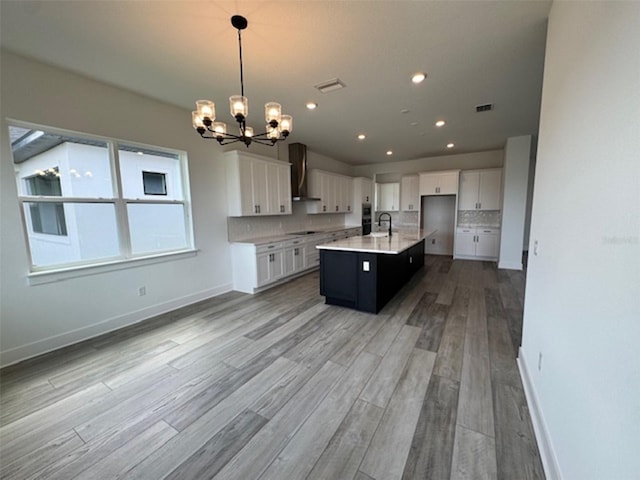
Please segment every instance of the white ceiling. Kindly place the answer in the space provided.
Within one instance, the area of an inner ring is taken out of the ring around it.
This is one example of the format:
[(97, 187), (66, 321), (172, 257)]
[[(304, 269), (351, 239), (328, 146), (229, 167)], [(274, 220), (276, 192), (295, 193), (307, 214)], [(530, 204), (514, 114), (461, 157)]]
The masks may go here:
[[(231, 124), (227, 97), (240, 92), (237, 35), (229, 21), (233, 14), (245, 15), (250, 23), (243, 33), (245, 93), (249, 100), (249, 125), (263, 131), (265, 101), (278, 101), (295, 120), (291, 140), (307, 144), (314, 151), (354, 165), (503, 148), (507, 137), (537, 133), (542, 82), (546, 25), (551, 1), (138, 1), (22, 1), (0, 0), (1, 38), (3, 48), (186, 108), (184, 121), (189, 123), (194, 100), (204, 98), (215, 101), (218, 119)], [(327, 94), (319, 93), (312, 85), (337, 77), (347, 84), (347, 89)], [(410, 82), (412, 72), (427, 71), (428, 79), (418, 86)], [(475, 113), (476, 104), (494, 103), (492, 112)], [(314, 112), (304, 108), (309, 100), (319, 104)], [(448, 123), (438, 130), (433, 123), (442, 118)], [(355, 138), (360, 131), (368, 136), (364, 142)], [(449, 141), (457, 145), (452, 150), (444, 148)], [(391, 148), (392, 158), (384, 153)]]

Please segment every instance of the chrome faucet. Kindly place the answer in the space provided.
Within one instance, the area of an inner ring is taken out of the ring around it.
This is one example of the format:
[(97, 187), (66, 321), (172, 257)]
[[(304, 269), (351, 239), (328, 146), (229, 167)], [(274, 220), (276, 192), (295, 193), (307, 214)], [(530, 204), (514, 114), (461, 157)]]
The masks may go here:
[(391, 236), (392, 236), (392, 219), (391, 215), (387, 212), (384, 212), (379, 215), (378, 227), (379, 226), (380, 228), (381, 224), (382, 218), (383, 215), (387, 215), (389, 218), (389, 230), (388, 235)]

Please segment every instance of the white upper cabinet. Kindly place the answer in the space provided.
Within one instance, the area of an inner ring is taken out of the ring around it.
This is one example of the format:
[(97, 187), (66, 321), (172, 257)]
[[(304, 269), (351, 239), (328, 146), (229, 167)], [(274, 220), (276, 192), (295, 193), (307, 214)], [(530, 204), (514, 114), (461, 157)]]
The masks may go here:
[(400, 184), (396, 182), (394, 183), (382, 183), (376, 184), (377, 191), (376, 198), (376, 211), (396, 211), (400, 210)]
[(419, 175), (409, 175), (401, 177), (400, 192), (400, 196), (401, 200), (400, 203), (402, 211), (415, 211), (419, 210), (420, 197), (419, 194)]
[(373, 183), (371, 179), (362, 177), (357, 177), (359, 178), (354, 179), (355, 185), (360, 188), (361, 198), (360, 203), (365, 204), (372, 204), (374, 199), (373, 190)]
[(461, 172), (460, 177), (460, 183), (459, 210), (499, 210), (501, 206), (501, 197), (502, 169), (485, 169), (487, 170), (467, 171)]
[(419, 192), (420, 196), (427, 195), (456, 195), (458, 192), (458, 182), (459, 171), (442, 171), (430, 173), (419, 173)]
[(320, 198), (320, 201), (307, 202), (307, 213), (313, 214), (320, 213), (348, 213), (353, 211), (353, 200), (352, 196), (353, 188), (353, 178), (320, 170), (315, 169), (309, 171), (309, 192), (311, 197)]
[(229, 216), (283, 215), (291, 213), (290, 165), (286, 162), (282, 162), (253, 154), (236, 151), (231, 151), (224, 154), (226, 164), (228, 211)]

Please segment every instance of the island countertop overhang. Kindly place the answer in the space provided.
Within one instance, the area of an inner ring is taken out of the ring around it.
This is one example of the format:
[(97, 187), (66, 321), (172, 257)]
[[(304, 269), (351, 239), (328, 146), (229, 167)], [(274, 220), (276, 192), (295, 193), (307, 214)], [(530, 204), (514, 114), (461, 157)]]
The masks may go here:
[(399, 254), (412, 247), (435, 233), (438, 230), (411, 230), (407, 231), (394, 232), (392, 236), (379, 237), (367, 236), (358, 236), (323, 244), (317, 245), (316, 248), (320, 250), (330, 250), (347, 251), (367, 253), (390, 254)]

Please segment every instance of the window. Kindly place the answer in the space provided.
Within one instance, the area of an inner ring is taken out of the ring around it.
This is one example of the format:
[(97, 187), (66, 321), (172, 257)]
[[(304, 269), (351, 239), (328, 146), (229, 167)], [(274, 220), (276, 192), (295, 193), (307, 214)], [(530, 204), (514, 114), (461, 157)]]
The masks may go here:
[(165, 175), (164, 173), (149, 172), (143, 171), (142, 174), (143, 179), (144, 191), (145, 195), (167, 195)]
[(95, 265), (107, 262), (125, 261), (146, 256), (186, 251), (193, 249), (191, 217), (186, 178), (186, 156), (183, 152), (119, 142), (117, 140), (94, 137), (23, 124), (9, 126), (18, 191), (29, 247), (32, 272), (57, 270), (62, 267)]
[[(31, 226), (34, 233), (63, 236), (67, 235), (64, 207), (62, 203), (34, 204), (29, 204), (29, 214), (31, 222)], [(58, 167), (50, 167), (45, 170), (39, 170), (36, 175), (29, 177), (25, 179), (28, 195), (61, 196), (60, 176)]]

